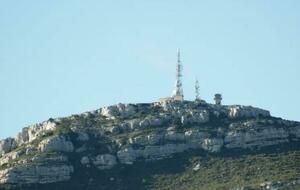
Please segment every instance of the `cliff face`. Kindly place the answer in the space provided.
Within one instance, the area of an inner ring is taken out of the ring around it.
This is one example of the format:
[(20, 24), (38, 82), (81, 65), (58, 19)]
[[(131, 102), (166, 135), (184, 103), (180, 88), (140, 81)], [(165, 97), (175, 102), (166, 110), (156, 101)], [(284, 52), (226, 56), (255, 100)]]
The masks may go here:
[(224, 152), (228, 153), (246, 150), (257, 150), (276, 145), (296, 143), (300, 141), (300, 123), (272, 117), (268, 111), (248, 106), (220, 106), (208, 104), (201, 102), (186, 102), (173, 102), (163, 106), (156, 103), (144, 104), (120, 104), (85, 113), (64, 118), (50, 119), (45, 122), (24, 128), (15, 138), (8, 138), (0, 141), (0, 184), (43, 184), (72, 181), (73, 174), (79, 171), (93, 168), (100, 173), (116, 168), (141, 162), (154, 162), (171, 158), (180, 153), (201, 150), (213, 155)]

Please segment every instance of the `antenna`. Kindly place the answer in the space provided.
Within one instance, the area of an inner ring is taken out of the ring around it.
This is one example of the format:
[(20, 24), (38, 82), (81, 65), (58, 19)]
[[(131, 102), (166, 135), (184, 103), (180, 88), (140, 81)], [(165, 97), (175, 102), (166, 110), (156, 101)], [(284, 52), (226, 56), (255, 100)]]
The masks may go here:
[(183, 100), (183, 96), (182, 79), (182, 70), (183, 68), (181, 62), (180, 49), (178, 49), (177, 55), (177, 59), (176, 76), (175, 89), (173, 90), (172, 97), (181, 97)]
[(197, 78), (196, 77), (195, 86), (195, 99), (196, 101), (200, 101), (201, 100), (200, 97), (199, 88), (200, 90), (199, 82)]

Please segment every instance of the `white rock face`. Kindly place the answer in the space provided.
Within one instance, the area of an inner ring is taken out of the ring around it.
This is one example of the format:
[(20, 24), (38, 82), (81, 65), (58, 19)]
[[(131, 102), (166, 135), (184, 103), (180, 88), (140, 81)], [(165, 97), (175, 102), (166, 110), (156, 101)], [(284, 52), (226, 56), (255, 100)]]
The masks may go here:
[[(101, 170), (110, 169), (119, 163), (130, 164), (140, 160), (151, 161), (172, 157), (175, 153), (181, 153), (193, 149), (200, 149), (215, 153), (221, 151), (224, 147), (228, 149), (239, 148), (254, 148), (267, 146), (300, 139), (300, 126), (296, 127), (299, 123), (270, 118), (255, 118), (261, 116), (267, 117), (271, 115), (268, 111), (248, 106), (218, 106), (207, 104), (197, 104), (185, 101), (183, 102), (171, 102), (166, 108), (156, 107), (154, 111), (150, 109), (152, 105), (142, 105), (120, 104), (103, 108), (92, 113), (84, 113), (84, 120), (76, 115), (68, 118), (72, 132), (70, 136), (76, 145), (76, 149), (68, 136), (58, 135), (45, 138), (37, 145), (31, 142), (48, 132), (56, 130), (56, 122), (65, 121), (59, 119), (45, 122), (24, 128), (17, 136), (15, 140), (10, 138), (0, 141), (0, 151), (3, 155), (0, 159), (0, 166), (12, 167), (12, 163), (20, 165), (0, 171), (0, 183), (49, 183), (68, 180), (74, 168), (69, 165), (66, 152), (74, 152), (80, 156), (78, 162), (87, 167), (95, 167)], [(209, 115), (220, 118), (221, 126), (212, 125), (210, 130)], [(47, 154), (39, 154), (35, 156), (35, 151), (48, 152), (59, 152), (60, 158), (53, 158)], [(103, 122), (103, 117), (99, 116), (99, 112), (104, 116), (115, 121), (107, 120)], [(99, 150), (109, 152), (93, 156)], [(200, 168), (200, 164), (193, 169), (197, 172)], [(181, 119), (182, 125), (174, 125)], [(19, 149), (14, 149), (19, 145), (24, 145)], [(143, 114), (133, 115), (138, 111)], [(148, 110), (150, 115), (145, 115)]]
[(16, 144), (15, 139), (11, 138), (7, 138), (3, 140), (0, 140), (0, 157), (3, 153), (4, 154), (11, 151), (12, 150), (16, 147)]
[(71, 173), (73, 173), (73, 167), (69, 165), (31, 165), (27, 166), (19, 166), (2, 170), (0, 172), (0, 183), (15, 184), (25, 184), (40, 183), (40, 184), (57, 182), (70, 180), (69, 179), (71, 178)]
[(55, 122), (47, 121), (45, 122), (40, 123), (24, 128), (23, 128), (21, 132), (17, 134), (16, 139), (17, 144), (20, 145), (26, 143), (31, 142), (40, 136), (41, 136), (47, 133), (47, 132), (54, 131), (56, 128), (56, 124)]
[(126, 164), (131, 164), (138, 159), (153, 160), (157, 160), (172, 156), (172, 154), (176, 153), (180, 153), (189, 149), (202, 149), (206, 150), (210, 152), (219, 152), (223, 146), (223, 138), (208, 138), (208, 133), (200, 132), (196, 130), (189, 130), (184, 133), (182, 132), (169, 131), (164, 134), (155, 134), (145, 135), (134, 137), (129, 139), (129, 143), (141, 146), (143, 147), (136, 149), (132, 147), (125, 148), (120, 150), (117, 154), (119, 161)]
[(0, 158), (0, 166), (3, 166), (1, 165), (7, 164), (12, 161), (18, 158), (19, 158), (19, 157), (21, 153), (20, 151), (13, 151), (9, 153), (2, 155), (4, 156)]
[[(118, 151), (117, 156), (120, 162), (126, 164), (131, 164), (139, 159), (154, 160), (162, 159), (170, 156), (175, 153), (179, 153), (191, 149), (203, 149), (212, 152), (219, 152), (222, 148), (224, 146), (229, 149), (236, 148), (241, 148), (262, 147), (287, 142), (290, 134), (289, 131), (282, 128), (278, 128), (270, 126), (265, 127), (258, 127), (250, 130), (237, 132), (232, 131), (225, 134), (225, 138), (219, 137), (210, 137), (207, 133), (194, 130), (190, 130), (183, 133), (181, 132), (169, 131), (164, 134), (155, 134), (138, 136), (130, 139), (128, 143), (143, 146), (139, 148), (128, 147)], [(300, 129), (298, 130), (294, 130), (294, 134), (300, 135)]]
[(101, 108), (101, 111), (100, 111), (102, 115), (110, 119), (114, 119), (118, 116), (124, 117), (128, 117), (136, 113), (136, 107), (130, 104), (119, 104), (117, 105)]
[(231, 118), (239, 118), (243, 117), (248, 118), (262, 116), (266, 117), (270, 116), (270, 112), (266, 110), (261, 109), (252, 107), (250, 106), (245, 106), (235, 105), (233, 106), (229, 106), (228, 109), (228, 117)]
[(29, 138), (28, 129), (30, 127), (26, 127), (24, 128), (23, 128), (21, 132), (18, 133), (15, 139), (18, 145), (19, 145), (29, 142)]
[(245, 132), (230, 132), (226, 135), (224, 141), (226, 149), (227, 148), (248, 148), (258, 146), (256, 147), (261, 147), (273, 145), (285, 142), (288, 142), (289, 132), (286, 130), (282, 128), (277, 128), (273, 127), (269, 126), (271, 127), (258, 128), (260, 129), (252, 130), (248, 130)]
[[(249, 148), (269, 146), (281, 143), (288, 142), (290, 132), (283, 128), (268, 126), (263, 127), (259, 126), (254, 127), (254, 128), (243, 131), (235, 132), (237, 131), (231, 131), (225, 134), (225, 138), (219, 137), (209, 137), (209, 134), (204, 132), (200, 132), (196, 130), (191, 130), (184, 132), (167, 131), (165, 134), (156, 134), (137, 136), (129, 140), (130, 144), (142, 146), (138, 148), (132, 146), (118, 150), (117, 156), (120, 162), (126, 164), (131, 164), (139, 159), (150, 160), (157, 160), (169, 157), (176, 153), (180, 153), (190, 149), (203, 149), (210, 152), (219, 152), (224, 146), (229, 149), (238, 148)], [(297, 130), (293, 130), (293, 134), (300, 135), (300, 129), (297, 128)]]
[(100, 154), (102, 155), (98, 155), (93, 161), (93, 163), (98, 169), (102, 170), (106, 169), (110, 169), (111, 168), (117, 164), (116, 157), (114, 155), (108, 154)]
[(73, 152), (74, 148), (74, 147), (71, 141), (65, 140), (67, 139), (63, 136), (54, 136), (47, 138), (40, 142), (39, 146), (39, 150), (42, 152), (56, 151), (61, 152)]
[[(140, 126), (141, 128), (146, 127), (153, 127), (153, 126), (157, 127), (162, 125), (167, 121), (166, 118), (160, 117), (158, 118), (148, 118), (144, 120), (143, 119), (140, 123)], [(147, 123), (142, 123), (145, 122)]]
[(200, 164), (199, 163), (193, 168), (193, 172), (194, 170), (195, 172), (200, 170)]
[(181, 116), (181, 121), (183, 125), (192, 124), (199, 123), (197, 124), (201, 123), (205, 123), (209, 121), (209, 113), (206, 111), (204, 110), (200, 112), (192, 112), (192, 111), (186, 115), (185, 114)]

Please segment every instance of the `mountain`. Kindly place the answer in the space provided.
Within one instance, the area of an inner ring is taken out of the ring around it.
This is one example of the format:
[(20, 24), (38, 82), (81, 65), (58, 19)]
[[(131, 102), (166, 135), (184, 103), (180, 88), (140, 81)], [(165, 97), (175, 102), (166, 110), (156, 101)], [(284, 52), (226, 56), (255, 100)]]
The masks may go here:
[(233, 190), (280, 189), (300, 189), (300, 123), (270, 116), (269, 111), (250, 106), (232, 105), (219, 105), (209, 104), (203, 101), (172, 101), (165, 103), (119, 104), (68, 117), (53, 119), (24, 128), (13, 138), (8, 138), (0, 141), (0, 189), (52, 189), (92, 190), (105, 189), (121, 190), (130, 189), (198, 189), (208, 190), (223, 189)]

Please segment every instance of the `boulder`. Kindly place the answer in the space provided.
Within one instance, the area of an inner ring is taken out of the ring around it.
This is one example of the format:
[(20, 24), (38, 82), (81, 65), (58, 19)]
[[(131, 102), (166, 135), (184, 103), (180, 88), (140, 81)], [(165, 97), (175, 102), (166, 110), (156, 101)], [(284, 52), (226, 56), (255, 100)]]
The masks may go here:
[(193, 171), (195, 171), (195, 172), (200, 170), (200, 164), (198, 163), (194, 168), (193, 166)]

